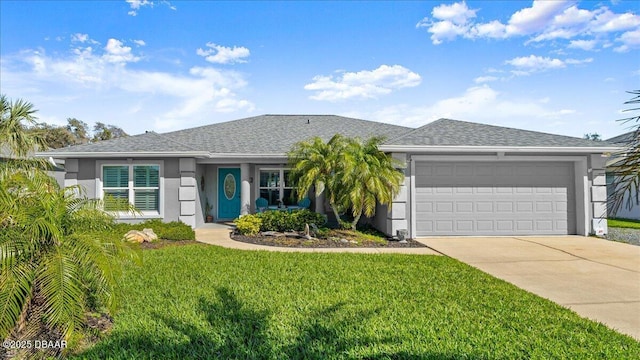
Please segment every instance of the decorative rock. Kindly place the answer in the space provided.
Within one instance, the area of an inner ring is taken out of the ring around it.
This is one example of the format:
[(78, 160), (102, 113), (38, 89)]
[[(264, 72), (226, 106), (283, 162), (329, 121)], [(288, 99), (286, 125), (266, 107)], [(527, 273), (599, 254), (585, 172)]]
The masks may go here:
[(344, 239), (340, 239), (340, 242), (344, 243), (348, 243), (348, 240)]
[(146, 242), (150, 242), (149, 236), (145, 233), (141, 231), (135, 230), (131, 230), (125, 234), (124, 237), (127, 241), (132, 242), (139, 243)]
[(146, 228), (141, 231), (144, 233), (149, 237), (149, 241), (152, 242), (158, 240), (158, 237), (153, 230), (154, 229)]

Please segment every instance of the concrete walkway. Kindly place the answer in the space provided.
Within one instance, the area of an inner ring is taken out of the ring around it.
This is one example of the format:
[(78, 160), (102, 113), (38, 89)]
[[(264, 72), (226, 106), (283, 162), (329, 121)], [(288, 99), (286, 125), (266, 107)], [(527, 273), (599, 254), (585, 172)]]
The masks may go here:
[(441, 255), (429, 248), (335, 248), (300, 248), (278, 247), (259, 245), (240, 242), (231, 239), (229, 235), (232, 230), (231, 228), (210, 227), (206, 228), (196, 228), (196, 240), (200, 242), (223, 247), (242, 250), (257, 250), (283, 252), (294, 252), (349, 253), (370, 253), (374, 254), (379, 253), (418, 254), (423, 255)]
[(603, 323), (640, 341), (640, 247), (591, 237), (573, 236), (549, 237), (469, 237), (423, 238), (418, 240), (432, 248), (524, 289), (571, 309), (580, 315)]

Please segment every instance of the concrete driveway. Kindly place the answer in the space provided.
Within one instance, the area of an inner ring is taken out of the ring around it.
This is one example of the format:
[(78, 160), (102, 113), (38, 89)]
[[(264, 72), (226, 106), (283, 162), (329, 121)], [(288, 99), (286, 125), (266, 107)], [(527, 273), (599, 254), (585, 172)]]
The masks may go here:
[(526, 290), (571, 309), (582, 316), (601, 322), (614, 329), (640, 340), (640, 246), (636, 246), (588, 237), (576, 236), (549, 236), (545, 237), (464, 237), (422, 238), (418, 240), (439, 252), (459, 260)]

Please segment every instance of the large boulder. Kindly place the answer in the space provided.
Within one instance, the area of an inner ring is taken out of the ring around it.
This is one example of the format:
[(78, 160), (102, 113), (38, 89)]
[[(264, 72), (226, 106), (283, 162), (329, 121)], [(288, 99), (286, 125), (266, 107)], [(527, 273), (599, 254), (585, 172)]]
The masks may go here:
[(149, 228), (146, 228), (141, 231), (144, 233), (149, 237), (149, 241), (153, 242), (154, 241), (158, 240), (158, 237), (153, 230)]
[(150, 242), (154, 241), (158, 239), (157, 235), (154, 233), (152, 229), (144, 229), (143, 231), (135, 230), (131, 230), (124, 235), (124, 237), (127, 241), (139, 243), (146, 242)]

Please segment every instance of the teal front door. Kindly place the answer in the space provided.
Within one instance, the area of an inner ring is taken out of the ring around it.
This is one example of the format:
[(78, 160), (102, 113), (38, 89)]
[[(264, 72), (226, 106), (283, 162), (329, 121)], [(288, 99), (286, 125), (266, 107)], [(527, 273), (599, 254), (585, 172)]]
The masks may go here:
[(240, 168), (220, 168), (218, 175), (218, 218), (228, 220), (237, 218), (240, 214)]

